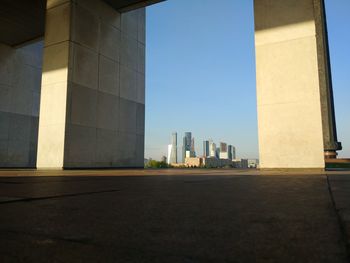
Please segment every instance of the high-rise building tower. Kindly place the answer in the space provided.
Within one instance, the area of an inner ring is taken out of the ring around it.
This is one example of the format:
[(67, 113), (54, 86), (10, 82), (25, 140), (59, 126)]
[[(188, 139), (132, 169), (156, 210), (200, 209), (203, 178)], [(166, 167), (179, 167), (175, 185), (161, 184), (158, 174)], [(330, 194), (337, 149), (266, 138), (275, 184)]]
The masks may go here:
[(210, 152), (210, 157), (216, 157), (216, 144), (211, 140), (209, 144)]
[(220, 148), (218, 147), (216, 148), (215, 157), (219, 159), (220, 157)]
[(228, 159), (228, 150), (227, 143), (221, 142), (220, 143), (220, 151), (219, 158), (222, 159)]
[(203, 157), (209, 157), (210, 155), (210, 148), (209, 148), (210, 146), (209, 141), (203, 141)]
[(236, 149), (233, 145), (232, 148), (232, 160), (236, 159)]
[(173, 133), (172, 134), (172, 144), (168, 145), (168, 164), (175, 163), (177, 163), (177, 133), (175, 132)]
[(228, 145), (228, 159), (231, 160), (233, 159), (232, 150), (233, 145), (232, 147), (232, 145)]
[(183, 140), (182, 157), (182, 162), (185, 163), (186, 153), (186, 151), (191, 151), (191, 136), (192, 138), (191, 132), (185, 132), (185, 137), (184, 135)]
[(191, 155), (190, 153), (191, 156), (189, 157), (196, 157), (195, 146), (195, 141), (194, 136), (191, 140)]
[(177, 163), (177, 133), (175, 132), (173, 133), (172, 134), (172, 144), (171, 155), (171, 159), (168, 161), (171, 163)]
[(168, 159), (168, 164), (171, 164), (172, 154), (172, 150), (173, 146), (174, 145), (170, 144), (168, 146), (168, 156), (167, 161)]

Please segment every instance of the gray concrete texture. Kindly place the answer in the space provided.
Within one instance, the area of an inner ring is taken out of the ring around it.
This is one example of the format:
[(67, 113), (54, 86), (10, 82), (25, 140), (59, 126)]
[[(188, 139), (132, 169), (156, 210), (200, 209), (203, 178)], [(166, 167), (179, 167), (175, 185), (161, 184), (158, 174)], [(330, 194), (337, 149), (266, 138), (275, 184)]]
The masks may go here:
[(42, 43), (29, 44), (23, 47), (13, 48), (0, 43), (0, 139), (0, 167), (35, 167), (36, 163), (37, 145), (40, 87), (41, 77)]
[[(11, 47), (4, 44), (0, 45), (0, 126), (0, 167), (36, 167), (37, 161), (38, 126), (40, 91), (43, 90), (41, 105), (44, 114), (40, 114), (42, 125), (42, 154), (48, 159), (59, 160), (60, 165), (52, 166), (57, 168), (92, 167), (143, 167), (145, 96), (145, 8), (121, 14), (100, 0), (96, 1), (59, 1), (49, 0), (47, 4), (45, 40), (21, 44), (24, 47)], [(47, 74), (42, 83), (42, 63), (44, 63), (43, 75)], [(66, 116), (64, 121), (60, 121), (60, 113)], [(25, 31), (25, 38), (31, 32)], [(64, 149), (60, 153), (59, 148)]]
[[(45, 34), (45, 14), (46, 7), (50, 8), (67, 2), (67, 0), (19, 0), (13, 1), (9, 0), (5, 0), (0, 2), (0, 10), (2, 10), (0, 18), (0, 43), (12, 46), (17, 46), (32, 40), (43, 37)], [(103, 0), (119, 12), (125, 12), (148, 6), (163, 1), (161, 0)], [(88, 2), (92, 3), (97, 0), (83, 0), (82, 2)], [(76, 1), (80, 0), (73, 0)]]
[(350, 212), (350, 172), (315, 173), (303, 171), (293, 172), (260, 172), (252, 170), (172, 170), (65, 171), (0, 171), (0, 226), (0, 262), (197, 262), (331, 262), (349, 262)]
[(144, 135), (144, 117), (145, 111), (144, 82), (138, 83), (139, 74), (144, 81), (145, 67), (145, 10), (141, 9), (120, 15), (101, 1), (96, 1), (97, 10), (101, 10), (101, 6), (105, 6), (114, 18), (110, 21), (105, 19), (105, 12), (96, 15), (96, 6), (90, 6), (78, 3), (73, 6), (72, 35), (71, 54), (73, 61), (70, 67), (72, 74), (69, 78), (67, 105), (67, 110), (64, 167), (143, 167), (143, 158), (137, 158), (136, 149), (141, 149), (143, 154), (144, 141), (137, 138)]
[[(38, 167), (71, 168), (112, 167), (142, 167), (144, 147), (145, 87), (145, 8), (121, 14), (101, 0), (96, 1), (62, 1), (56, 5), (53, 1), (48, 5), (45, 37), (44, 58), (40, 122)], [(55, 102), (59, 97), (60, 103)]]
[(327, 51), (325, 28), (323, 13), (323, 0), (287, 0), (281, 1), (255, 0), (254, 5), (255, 30), (256, 77), (257, 83), (257, 100), (260, 166), (262, 168), (325, 168), (324, 152), (327, 142), (336, 140), (335, 133), (329, 133), (335, 127), (331, 115), (332, 108), (331, 99), (327, 94), (332, 90), (328, 76), (330, 70), (326, 66), (328, 59), (325, 55)]

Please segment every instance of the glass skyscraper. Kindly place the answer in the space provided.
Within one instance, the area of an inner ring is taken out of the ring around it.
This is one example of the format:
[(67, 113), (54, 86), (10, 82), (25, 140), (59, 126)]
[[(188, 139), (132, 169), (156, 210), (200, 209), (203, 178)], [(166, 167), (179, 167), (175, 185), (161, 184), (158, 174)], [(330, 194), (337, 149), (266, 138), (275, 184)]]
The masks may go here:
[(203, 157), (209, 157), (210, 155), (209, 141), (203, 141)]
[(186, 151), (191, 151), (191, 147), (192, 137), (191, 139), (192, 135), (191, 132), (185, 132), (185, 137), (184, 135), (183, 140), (182, 157), (182, 162), (185, 163), (186, 153)]
[(209, 142), (210, 154), (209, 156), (212, 157), (216, 157), (216, 145), (212, 140)]
[(171, 156), (170, 163), (177, 163), (177, 133), (175, 132), (173, 133), (172, 134), (172, 141)]
[(231, 160), (233, 159), (233, 155), (232, 152), (233, 154), (232, 150), (233, 146), (232, 145), (228, 145), (228, 159)]

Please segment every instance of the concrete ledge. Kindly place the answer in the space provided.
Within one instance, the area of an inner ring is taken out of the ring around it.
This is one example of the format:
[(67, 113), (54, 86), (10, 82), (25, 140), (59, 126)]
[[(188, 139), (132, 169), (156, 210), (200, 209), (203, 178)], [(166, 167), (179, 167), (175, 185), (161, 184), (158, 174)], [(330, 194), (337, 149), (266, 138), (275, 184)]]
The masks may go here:
[(119, 12), (122, 13), (131, 11), (136, 9), (143, 8), (147, 6), (162, 2), (166, 0), (140, 0), (131, 0), (123, 1), (109, 0), (105, 0), (105, 1)]

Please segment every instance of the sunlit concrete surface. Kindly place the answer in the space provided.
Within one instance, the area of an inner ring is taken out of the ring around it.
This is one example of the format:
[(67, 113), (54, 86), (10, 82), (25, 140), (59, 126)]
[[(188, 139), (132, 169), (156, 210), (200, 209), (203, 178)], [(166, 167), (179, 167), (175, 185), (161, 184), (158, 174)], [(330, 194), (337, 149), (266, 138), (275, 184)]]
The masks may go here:
[(302, 170), (291, 171), (221, 170), (177, 170), (76, 170), (56, 171), (0, 170), (0, 262), (277, 262), (349, 262), (350, 212), (350, 171), (322, 172)]
[(317, 49), (316, 27), (325, 27), (322, 23), (316, 24), (317, 16), (321, 16), (316, 10), (321, 1), (307, 0), (294, 0), (276, 1), (254, 0), (255, 24), (256, 74), (257, 88), (257, 100), (260, 162), (261, 168), (324, 168), (324, 150), (321, 105), (319, 71), (319, 55)]
[[(80, 1), (66, 0), (63, 4), (59, 1), (49, 1), (46, 13), (46, 23), (44, 43), (44, 51), (38, 141), (37, 168), (79, 168), (142, 167), (144, 160), (145, 80), (145, 9), (143, 8), (122, 14), (101, 0), (89, 1)], [(111, 1), (121, 4), (134, 4), (141, 1)]]

